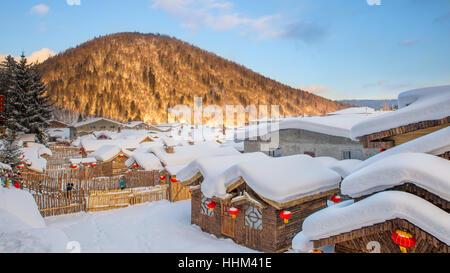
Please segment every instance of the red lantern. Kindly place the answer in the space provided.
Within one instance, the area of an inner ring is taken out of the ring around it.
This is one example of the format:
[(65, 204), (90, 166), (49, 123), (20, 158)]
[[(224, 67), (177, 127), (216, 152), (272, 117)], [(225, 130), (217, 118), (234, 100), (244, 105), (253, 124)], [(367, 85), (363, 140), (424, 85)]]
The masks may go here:
[(338, 203), (342, 200), (340, 196), (338, 195), (334, 195), (330, 198), (331, 200), (331, 201), (335, 202), (333, 203)]
[(14, 187), (19, 189), (20, 187), (20, 185), (17, 181), (14, 185)]
[(172, 176), (174, 177), (171, 177), (171, 182), (175, 183), (178, 182), (176, 178), (176, 176)]
[(379, 153), (380, 151), (380, 153), (386, 151), (386, 149), (385, 148), (381, 148), (383, 149), (380, 149)]
[(406, 253), (406, 248), (411, 248), (415, 246), (416, 244), (416, 240), (413, 236), (413, 235), (405, 231), (399, 230), (395, 230), (392, 234), (392, 238), (395, 243), (399, 246), (401, 251), (404, 253)]
[(280, 213), (280, 217), (284, 220), (284, 223), (288, 223), (288, 219), (292, 216), (292, 213), (289, 211), (283, 211)]
[(72, 165), (71, 167), (72, 169), (76, 169), (77, 167), (77, 165)]
[(94, 169), (97, 165), (97, 163), (92, 163), (91, 165)]
[(159, 179), (162, 181), (164, 181), (166, 177), (163, 175), (161, 175), (160, 177), (159, 175)]
[(231, 207), (228, 211), (230, 215), (231, 213), (232, 217), (232, 218), (236, 218), (236, 216), (239, 212), (239, 209), (235, 207)]
[(119, 158), (123, 158), (125, 156), (123, 154), (119, 154)]
[(81, 155), (82, 153), (80, 150), (79, 154)]
[(23, 166), (25, 165), (21, 164), (17, 166), (18, 169), (22, 169), (25, 167)]
[(210, 211), (214, 211), (212, 210), (216, 207), (216, 203), (213, 201), (211, 201), (206, 204), (206, 205), (209, 209)]
[(140, 166), (136, 163), (132, 166), (134, 166), (134, 168), (138, 168)]
[(84, 147), (81, 147), (80, 150), (84, 150)]

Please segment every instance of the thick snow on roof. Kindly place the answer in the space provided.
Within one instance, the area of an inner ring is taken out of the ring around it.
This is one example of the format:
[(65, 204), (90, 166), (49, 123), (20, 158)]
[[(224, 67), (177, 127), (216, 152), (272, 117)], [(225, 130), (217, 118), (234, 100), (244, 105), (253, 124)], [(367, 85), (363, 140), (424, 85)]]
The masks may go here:
[(185, 165), (198, 158), (205, 157), (225, 155), (234, 155), (239, 153), (235, 148), (231, 147), (226, 147), (220, 148), (218, 143), (214, 144), (209, 142), (205, 143), (197, 144), (196, 145), (178, 146), (174, 147), (174, 153), (167, 153), (163, 148), (159, 147), (151, 147), (150, 150), (163, 162), (165, 166), (176, 165)]
[(36, 143), (32, 142), (27, 144), (29, 148), (32, 148), (36, 150), (39, 156), (46, 154), (47, 155), (52, 156), (52, 151), (48, 148), (42, 144), (38, 143)]
[(373, 195), (360, 201), (355, 203), (351, 200), (342, 202), (338, 204), (323, 209), (307, 217), (304, 221), (302, 226), (303, 230), (298, 235), (294, 237), (292, 244), (293, 248), (299, 251), (305, 252), (309, 251), (312, 246), (311, 240), (317, 240), (348, 232), (397, 218), (406, 220), (422, 229), (448, 245), (450, 245), (450, 214), (421, 198), (409, 193), (396, 191), (385, 191)]
[(403, 153), (390, 156), (381, 161), (378, 161), (366, 167), (352, 173), (344, 179), (341, 185), (341, 192), (354, 198), (369, 194), (406, 183), (412, 183), (446, 200), (450, 200), (450, 161), (439, 157), (422, 153)]
[(29, 168), (36, 171), (41, 172), (42, 172), (46, 169), (47, 161), (45, 158), (40, 158), (38, 150), (33, 147), (26, 147), (21, 149), (22, 152), (25, 157), (24, 158), (25, 163), (30, 164)]
[(251, 153), (223, 156), (216, 156), (204, 158), (199, 158), (195, 160), (190, 163), (184, 168), (177, 173), (177, 179), (181, 181), (186, 181), (190, 179), (199, 172), (203, 175), (204, 179), (210, 178), (220, 174), (232, 166), (239, 163), (248, 161), (257, 160), (268, 158), (266, 154), (259, 152)]
[(333, 170), (345, 178), (346, 177), (353, 171), (355, 167), (359, 165), (363, 161), (356, 159), (345, 159), (347, 160), (342, 160), (334, 162), (331, 162), (331, 163), (327, 165), (327, 167)]
[(126, 162), (125, 161), (126, 166), (130, 167), (133, 163), (134, 162), (135, 162), (146, 171), (159, 170), (163, 168), (160, 161), (154, 154), (150, 153), (134, 152)]
[(323, 134), (342, 137), (350, 138), (350, 130), (355, 124), (368, 119), (374, 116), (382, 115), (384, 112), (369, 112), (366, 114), (356, 114), (352, 113), (348, 114), (339, 114), (324, 116), (301, 117), (295, 118), (288, 118), (284, 119), (279, 122), (256, 125), (246, 127), (244, 131), (243, 130), (237, 131), (237, 138), (242, 139), (243, 137), (262, 136), (275, 131), (286, 129), (300, 129)]
[(103, 146), (108, 145), (116, 146), (120, 147), (124, 149), (135, 149), (139, 146), (139, 142), (136, 138), (132, 137), (130, 138), (124, 138), (109, 140), (100, 140), (82, 139), (81, 142), (82, 148), (83, 146), (86, 151), (95, 151)]
[(2, 169), (11, 170), (11, 169), (10, 165), (2, 163), (1, 161), (0, 163), (0, 169)]
[(410, 152), (421, 153), (425, 153), (435, 155), (440, 155), (450, 150), (450, 127), (447, 127), (440, 130), (434, 132), (415, 139), (394, 147), (383, 152), (373, 156), (367, 159), (360, 164), (355, 167), (354, 171), (358, 170), (385, 158), (392, 155), (402, 153)]
[(70, 125), (72, 127), (78, 127), (92, 123), (102, 120), (108, 121), (122, 126), (124, 124), (122, 123), (105, 118), (92, 118), (87, 120), (79, 122), (75, 122)]
[(49, 136), (64, 139), (68, 139), (70, 136), (70, 129), (68, 128), (48, 128), (48, 132)]
[(203, 181), (201, 188), (205, 196), (210, 197), (216, 196), (223, 197), (226, 195), (226, 188), (238, 180), (242, 177), (251, 188), (258, 194), (270, 200), (280, 203), (288, 202), (302, 197), (336, 188), (338, 187), (341, 179), (340, 175), (324, 166), (324, 165), (307, 155), (295, 155), (283, 157), (255, 160), (238, 164), (233, 166), (217, 177)]
[(438, 120), (450, 116), (450, 85), (443, 86), (424, 88), (407, 91), (400, 94), (398, 98), (399, 102), (399, 109), (396, 111), (390, 112), (362, 121), (351, 128), (351, 136), (354, 140), (358, 137), (395, 128), (406, 125), (429, 120)]
[(375, 113), (376, 111), (375, 109), (368, 107), (351, 107), (345, 109), (329, 113), (327, 114), (330, 115), (335, 115), (352, 114), (364, 114)]
[(69, 160), (71, 162), (69, 163), (76, 164), (81, 164), (79, 163), (84, 164), (93, 163), (97, 161), (95, 157), (88, 157), (84, 158), (73, 158)]
[(131, 154), (131, 152), (121, 148), (121, 147), (114, 145), (104, 145), (91, 154), (89, 154), (89, 157), (94, 157), (96, 160), (101, 161), (107, 161), (114, 157), (115, 156), (120, 153), (123, 153), (129, 155)]

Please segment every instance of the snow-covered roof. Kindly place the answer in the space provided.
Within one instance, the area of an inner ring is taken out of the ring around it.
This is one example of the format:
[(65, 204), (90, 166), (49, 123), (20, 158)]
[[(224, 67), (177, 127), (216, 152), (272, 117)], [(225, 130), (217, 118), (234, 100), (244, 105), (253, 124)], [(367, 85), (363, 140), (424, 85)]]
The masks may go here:
[(148, 125), (146, 122), (142, 121), (133, 121), (129, 122), (125, 125), (129, 127), (134, 127), (139, 125), (141, 124)]
[(165, 170), (171, 175), (178, 175), (178, 172), (185, 168), (187, 164), (182, 164), (180, 165), (173, 165), (165, 166)]
[(38, 150), (34, 147), (23, 147), (25, 148), (21, 148), (21, 150), (24, 156), (24, 161), (28, 166), (29, 169), (39, 172), (43, 172), (46, 169), (47, 161), (46, 159), (39, 156), (39, 154)]
[(87, 151), (95, 151), (103, 146), (107, 145), (116, 146), (120, 147), (124, 149), (134, 149), (138, 147), (139, 145), (139, 141), (135, 137), (131, 137), (129, 138), (122, 138), (101, 140), (93, 139), (82, 139), (81, 142), (81, 146)]
[(346, 177), (355, 169), (355, 167), (359, 165), (363, 161), (356, 159), (345, 159), (347, 160), (342, 160), (334, 162), (331, 162), (331, 163), (327, 165), (327, 167), (333, 170), (345, 178)]
[(25, 142), (34, 142), (35, 140), (36, 135), (34, 134), (18, 134), (17, 136), (17, 140)]
[(11, 170), (11, 169), (10, 165), (2, 163), (1, 161), (0, 163), (0, 169), (2, 169)]
[(183, 182), (193, 178), (199, 171), (205, 179), (213, 177), (220, 174), (232, 166), (239, 163), (248, 161), (257, 160), (268, 158), (266, 154), (259, 152), (253, 153), (239, 154), (224, 156), (215, 156), (204, 158), (199, 158), (195, 160), (190, 163), (184, 168), (177, 173), (177, 179)]
[(133, 152), (129, 159), (125, 162), (125, 165), (129, 167), (135, 162), (146, 171), (159, 170), (163, 168), (160, 161), (155, 155), (151, 153)]
[(286, 118), (277, 123), (271, 123), (259, 125), (255, 125), (246, 127), (245, 131), (237, 131), (238, 138), (242, 139), (242, 133), (247, 135), (244, 137), (262, 136), (275, 131), (287, 129), (299, 129), (323, 134), (348, 138), (350, 138), (350, 130), (355, 124), (368, 119), (374, 116), (382, 115), (383, 112), (370, 112), (363, 114), (359, 113), (343, 114), (339, 114), (324, 116), (301, 117), (295, 118)]
[(407, 142), (389, 149), (381, 153), (379, 153), (369, 158), (357, 165), (353, 171), (356, 171), (367, 166), (376, 162), (384, 159), (389, 156), (396, 154), (410, 152), (421, 153), (425, 153), (435, 155), (441, 155), (450, 150), (450, 126)]
[(344, 109), (333, 112), (327, 114), (329, 115), (336, 115), (353, 114), (364, 114), (375, 113), (376, 111), (375, 109), (368, 107), (352, 107)]
[(95, 157), (88, 157), (84, 158), (73, 158), (69, 160), (71, 162), (69, 163), (76, 164), (86, 164), (93, 163), (97, 161)]
[(28, 147), (36, 150), (39, 156), (46, 155), (52, 156), (52, 152), (49, 148), (42, 144), (38, 143), (30, 142), (29, 144), (28, 142)]
[(121, 153), (125, 154), (129, 156), (131, 152), (116, 145), (105, 145), (96, 150), (96, 151), (89, 154), (89, 157), (94, 157), (96, 160), (101, 161), (108, 161), (116, 156)]
[(422, 153), (404, 153), (397, 154), (387, 157), (382, 161), (378, 161), (370, 165), (352, 173), (344, 179), (341, 185), (341, 192), (355, 198), (369, 194), (406, 183), (412, 183), (446, 200), (450, 200), (450, 161), (439, 157)]
[(234, 155), (239, 153), (235, 148), (231, 147), (226, 147), (220, 148), (218, 143), (215, 144), (207, 142), (194, 145), (180, 146), (174, 147), (174, 153), (167, 153), (163, 148), (159, 147), (151, 147), (150, 150), (152, 152), (158, 157), (165, 166), (176, 165), (185, 165), (198, 158), (205, 157), (225, 155)]
[(397, 191), (386, 191), (378, 193), (353, 204), (353, 200), (344, 201), (335, 205), (325, 208), (308, 216), (304, 221), (302, 225), (302, 232), (295, 236), (292, 242), (293, 249), (303, 252), (307, 252), (312, 249), (313, 245), (311, 241), (326, 238), (348, 232), (398, 218), (406, 220), (422, 229), (448, 245), (450, 245), (450, 214), (421, 198), (409, 193)]
[(218, 176), (211, 179), (205, 179), (202, 184), (201, 190), (205, 196), (210, 197), (216, 196), (221, 197), (225, 196), (227, 188), (241, 178), (259, 195), (265, 198), (280, 204), (295, 200), (313, 194), (333, 189), (338, 188), (341, 178), (339, 174), (327, 168), (321, 163), (306, 155), (294, 155), (285, 157), (273, 158), (268, 158), (240, 163), (233, 166)]
[(411, 90), (402, 93), (398, 95), (399, 107), (398, 111), (389, 112), (379, 115), (358, 123), (351, 128), (351, 136), (354, 140), (358, 137), (395, 128), (406, 125), (412, 124), (423, 121), (438, 120), (450, 116), (450, 85), (445, 86), (431, 87)]
[(89, 124), (102, 120), (103, 120), (114, 123), (118, 125), (123, 126), (123, 123), (116, 121), (105, 118), (92, 118), (87, 120), (79, 122), (75, 122), (70, 125), (72, 127), (78, 127)]

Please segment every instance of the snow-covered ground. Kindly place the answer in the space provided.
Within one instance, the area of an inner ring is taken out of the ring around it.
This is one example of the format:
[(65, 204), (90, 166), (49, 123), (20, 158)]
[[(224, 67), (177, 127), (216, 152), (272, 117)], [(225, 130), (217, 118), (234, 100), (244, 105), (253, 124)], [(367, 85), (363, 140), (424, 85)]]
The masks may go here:
[(190, 224), (190, 200), (173, 203), (162, 201), (146, 203), (126, 208), (101, 212), (81, 213), (63, 216), (50, 217), (45, 219), (47, 226), (60, 229), (66, 234), (70, 241), (79, 241), (82, 252), (155, 252), (159, 253), (194, 252), (247, 253), (256, 251), (236, 244), (230, 239), (218, 239), (214, 235), (203, 232), (199, 227)]

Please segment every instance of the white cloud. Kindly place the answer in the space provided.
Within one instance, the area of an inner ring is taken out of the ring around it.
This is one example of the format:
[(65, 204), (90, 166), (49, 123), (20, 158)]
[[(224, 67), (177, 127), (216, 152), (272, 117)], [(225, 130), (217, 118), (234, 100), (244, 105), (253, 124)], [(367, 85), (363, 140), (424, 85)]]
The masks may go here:
[(81, 0), (66, 0), (67, 4), (71, 6), (78, 5), (78, 6), (81, 5)]
[(179, 18), (183, 27), (194, 29), (201, 26), (205, 26), (211, 29), (219, 31), (237, 29), (243, 35), (255, 35), (259, 38), (271, 38), (279, 35), (280, 32), (276, 30), (276, 20), (281, 19), (281, 15), (270, 15), (253, 18), (243, 15), (233, 11), (231, 2), (220, 0), (155, 0), (152, 6), (152, 8), (166, 11), (173, 16)]
[(49, 12), (50, 8), (47, 5), (43, 4), (38, 4), (40, 5), (36, 5), (31, 8), (31, 13), (36, 13), (41, 15), (45, 15)]
[(324, 93), (330, 91), (331, 89), (322, 85), (311, 85), (309, 86), (299, 86), (299, 89), (310, 92), (311, 93), (317, 94), (320, 93)]
[[(55, 55), (55, 53), (51, 50), (47, 48), (41, 48), (43, 49), (34, 52), (29, 56), (27, 56), (28, 63), (40, 63), (44, 61), (48, 58)], [(0, 61), (3, 61), (6, 56), (7, 55), (4, 55), (0, 54)], [(20, 57), (15, 56), (13, 57), (17, 60), (21, 58)]]

